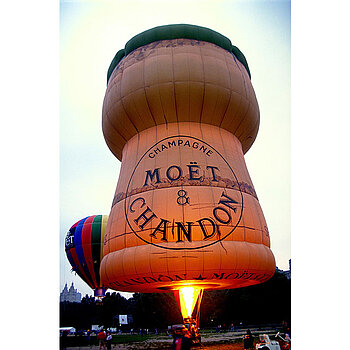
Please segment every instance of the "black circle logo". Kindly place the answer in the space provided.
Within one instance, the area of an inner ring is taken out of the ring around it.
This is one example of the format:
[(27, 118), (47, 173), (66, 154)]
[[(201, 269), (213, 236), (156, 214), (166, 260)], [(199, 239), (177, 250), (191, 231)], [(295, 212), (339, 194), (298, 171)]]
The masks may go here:
[(240, 223), (243, 213), (243, 197), (238, 180), (232, 168), (225, 158), (213, 147), (206, 142), (196, 137), (181, 135), (167, 137), (152, 145), (139, 159), (128, 181), (124, 206), (126, 221), (133, 234), (144, 242), (161, 248), (175, 250), (188, 250), (201, 249), (212, 245), (224, 240), (232, 234)]

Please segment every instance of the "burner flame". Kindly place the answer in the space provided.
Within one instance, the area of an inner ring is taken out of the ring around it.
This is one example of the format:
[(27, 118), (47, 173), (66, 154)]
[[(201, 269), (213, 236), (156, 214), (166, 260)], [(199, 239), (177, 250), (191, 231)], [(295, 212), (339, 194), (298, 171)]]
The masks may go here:
[(192, 313), (197, 301), (202, 289), (197, 287), (193, 287), (189, 286), (191, 287), (183, 287), (179, 289), (180, 308), (182, 316), (184, 319), (192, 317)]

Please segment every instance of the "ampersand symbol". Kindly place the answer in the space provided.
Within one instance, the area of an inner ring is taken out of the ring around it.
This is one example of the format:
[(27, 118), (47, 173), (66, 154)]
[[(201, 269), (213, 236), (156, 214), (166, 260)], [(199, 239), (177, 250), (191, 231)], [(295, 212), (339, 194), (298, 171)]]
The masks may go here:
[(184, 205), (189, 204), (189, 197), (186, 197), (187, 193), (185, 190), (180, 190), (177, 192), (178, 196), (177, 201), (178, 205)]

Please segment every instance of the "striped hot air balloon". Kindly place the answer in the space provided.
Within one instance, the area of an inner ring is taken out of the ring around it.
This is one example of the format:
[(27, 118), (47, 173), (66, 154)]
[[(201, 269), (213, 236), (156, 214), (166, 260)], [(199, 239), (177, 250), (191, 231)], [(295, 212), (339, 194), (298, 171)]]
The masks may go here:
[(99, 271), (103, 250), (103, 244), (108, 215), (92, 215), (94, 216), (89, 216), (75, 223), (68, 231), (65, 241), (65, 249), (67, 257), (74, 271), (94, 290), (94, 295), (97, 297), (103, 297), (106, 290), (101, 282)]

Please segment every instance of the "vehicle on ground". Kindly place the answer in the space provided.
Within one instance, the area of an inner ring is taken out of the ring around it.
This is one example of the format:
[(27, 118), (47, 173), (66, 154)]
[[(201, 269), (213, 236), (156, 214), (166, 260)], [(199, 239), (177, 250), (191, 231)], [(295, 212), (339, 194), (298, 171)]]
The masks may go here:
[(72, 335), (76, 334), (76, 328), (72, 327), (61, 327), (59, 328), (60, 334), (61, 336), (64, 333)]
[[(271, 340), (270, 337), (266, 334), (263, 334), (259, 335), (259, 343), (256, 344), (256, 350), (281, 350), (281, 348), (279, 342), (275, 340)], [(278, 332), (275, 337), (275, 338), (279, 338), (282, 342), (283, 340), (282, 350), (290, 350), (291, 348), (291, 340), (288, 334), (285, 334), (284, 339), (280, 334), (280, 332)]]
[(271, 340), (268, 334), (260, 334), (259, 337), (259, 343), (256, 344), (256, 350), (281, 350), (279, 343), (277, 340)]

